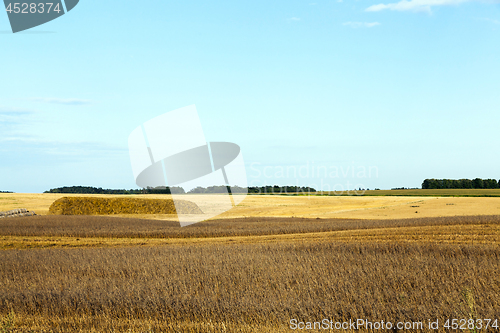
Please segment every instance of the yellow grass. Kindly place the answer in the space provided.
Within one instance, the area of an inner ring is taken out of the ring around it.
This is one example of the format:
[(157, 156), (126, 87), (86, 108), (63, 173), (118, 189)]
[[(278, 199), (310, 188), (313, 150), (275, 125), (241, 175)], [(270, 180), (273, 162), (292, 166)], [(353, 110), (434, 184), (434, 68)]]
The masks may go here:
[[(197, 245), (112, 248), (91, 248), (0, 251), (2, 266), (0, 273), (0, 320), (15, 317), (13, 332), (259, 332), (280, 332), (291, 331), (288, 324), (291, 318), (312, 321), (326, 318), (338, 321), (361, 318), (396, 322), (438, 320), (442, 323), (448, 318), (499, 318), (500, 268), (498, 264), (499, 246), (489, 244), (409, 244), (378, 242), (351, 242), (319, 241), (302, 241), (233, 244), (201, 243)], [(448, 331), (442, 327), (434, 333)], [(405, 332), (419, 332), (423, 330), (408, 330)], [(356, 332), (375, 332), (362, 329)]]
[[(352, 197), (318, 196), (305, 197), (289, 196), (268, 196), (252, 195), (247, 197), (238, 206), (222, 214), (217, 218), (231, 218), (252, 216), (273, 217), (300, 217), (380, 219), (475, 215), (500, 215), (500, 197), (396, 197), (390, 196), (374, 197)], [(82, 195), (60, 194), (16, 194), (0, 194), (0, 211), (5, 211), (17, 208), (26, 208), (40, 215), (47, 215), (50, 205), (56, 200), (63, 197), (77, 197)], [(137, 214), (132, 217), (152, 218), (162, 220), (176, 220), (175, 216), (162, 214)], [(214, 196), (206, 195), (203, 198), (207, 204), (198, 204), (201, 210), (205, 212), (210, 212)], [(170, 195), (132, 195), (125, 198), (170, 199)], [(90, 197), (113, 198), (123, 198), (123, 195), (85, 195)], [(128, 217), (132, 215), (120, 214), (116, 216)], [(188, 195), (185, 200), (190, 200)]]
[[(97, 198), (123, 198), (123, 195), (99, 195), (65, 194), (53, 194), (49, 193), (45, 194), (35, 194), (13, 193), (0, 193), (0, 211), (6, 211), (11, 209), (8, 207), (25, 208), (29, 207), (29, 210), (35, 211), (39, 215), (48, 215), (49, 211), (49, 208), (54, 201), (64, 197), (83, 197), (81, 196)], [(142, 195), (131, 195), (125, 197), (130, 198), (139, 198), (162, 199), (170, 199), (170, 195), (150, 195), (146, 196)]]
[[(212, 333), (229, 332), (252, 333), (272, 333), (291, 332), (286, 325), (279, 326), (271, 324), (256, 323), (252, 324), (222, 323), (209, 320), (183, 321), (166, 321), (161, 319), (149, 318), (116, 318), (104, 315), (99, 317), (83, 315), (56, 316), (28, 315), (23, 313), (15, 313), (14, 317), (15, 321), (15, 333), (24, 332), (28, 333), (37, 332), (54, 332), (50, 329), (56, 327), (59, 329), (55, 332), (83, 332), (91, 333), (114, 332), (139, 333), (168, 332), (183, 332)], [(354, 331), (348, 330), (344, 333), (353, 333)], [(105, 321), (107, 325), (102, 325)]]
[[(445, 319), (454, 316), (469, 318), (469, 307), (463, 300), (464, 292), (474, 296), (479, 316), (498, 318), (500, 226), (493, 217), (485, 222), (448, 224), (449, 217), (435, 225), (403, 226), (413, 220), (407, 218), (464, 215), (500, 215), (500, 198), (366, 197), (310, 197), (248, 196), (239, 206), (221, 216), (227, 218), (250, 216), (328, 218), (382, 218), (388, 227), (364, 229), (293, 233), (211, 237), (211, 233), (188, 238), (133, 237), (111, 237), (50, 236), (35, 236), (48, 234), (47, 227), (69, 229), (69, 223), (58, 226), (56, 219), (102, 219), (107, 233), (111, 225), (122, 222), (128, 228), (123, 220), (105, 217), (26, 217), (16, 221), (0, 238), (0, 321), (9, 319), (9, 313), (15, 313), (14, 332), (23, 332), (289, 332), (288, 320), (296, 317), (306, 320), (360, 318), (393, 320)], [(46, 214), (51, 203), (67, 194), (1, 194), (0, 210), (23, 208)], [(164, 195), (125, 196), (93, 195), (94, 198), (170, 198)], [(9, 236), (8, 230), (19, 228), (25, 233), (28, 223), (33, 231), (26, 236)], [(159, 231), (173, 227), (173, 222), (153, 221)], [(358, 224), (370, 221), (333, 219), (331, 223)], [(119, 215), (165, 219), (172, 218), (164, 214), (146, 215)], [(286, 229), (298, 218), (277, 222)], [(207, 228), (222, 221), (209, 221), (195, 226)], [(212, 197), (206, 196), (206, 209), (213, 206)], [(404, 224), (396, 228), (388, 218)], [(323, 219), (302, 222), (321, 224)], [(35, 219), (50, 220), (38, 225)], [(132, 226), (137, 224), (133, 219), (126, 219)]]
[(49, 214), (54, 215), (105, 215), (128, 214), (177, 214), (177, 209), (179, 213), (190, 214), (201, 214), (202, 212), (197, 205), (191, 202), (183, 200), (179, 200), (175, 202), (171, 199), (157, 199), (129, 198), (125, 197), (117, 198), (74, 197), (64, 197), (55, 201), (49, 208)]
[(500, 198), (492, 197), (379, 197), (341, 197), (321, 196), (299, 197), (275, 196), (248, 196), (242, 203), (235, 208), (221, 215), (220, 218), (228, 218), (252, 216), (281, 217), (336, 218), (381, 219), (391, 219), (423, 217), (458, 216), (473, 215), (500, 215)]
[(446, 196), (459, 197), (463, 196), (474, 197), (474, 196), (481, 197), (496, 197), (500, 196), (500, 189), (405, 189), (401, 190), (377, 190), (357, 191), (335, 192), (319, 192), (323, 194), (336, 195), (353, 195), (376, 196)]
[(350, 242), (419, 243), (477, 244), (495, 244), (500, 245), (500, 225), (483, 225), (476, 225), (426, 226), (422, 227), (404, 227), (373, 229), (351, 230), (274, 235), (193, 238), (125, 238), (101, 237), (66, 237), (56, 236), (52, 237), (44, 236), (0, 236), (0, 249), (4, 250), (11, 249), (60, 248), (95, 247), (151, 246), (169, 246), (182, 245), (217, 244), (223, 245), (249, 243), (274, 243), (283, 242), (287, 243), (322, 242)]

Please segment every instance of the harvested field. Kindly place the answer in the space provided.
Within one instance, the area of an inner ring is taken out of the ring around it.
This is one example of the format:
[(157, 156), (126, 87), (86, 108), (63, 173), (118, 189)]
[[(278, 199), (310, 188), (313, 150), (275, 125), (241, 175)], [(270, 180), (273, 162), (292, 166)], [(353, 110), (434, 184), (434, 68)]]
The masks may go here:
[(0, 219), (2, 218), (19, 217), (29, 216), (33, 216), (37, 215), (33, 212), (28, 211), (27, 209), (22, 208), (20, 209), (16, 209), (4, 212), (0, 212)]
[[(405, 332), (445, 332), (443, 325), (446, 319), (500, 318), (500, 214), (485, 215), (495, 211), (499, 198), (315, 197), (248, 196), (242, 204), (219, 218), (180, 228), (178, 222), (162, 220), (167, 214), (151, 214), (154, 219), (108, 216), (51, 215), (2, 219), (0, 226), (0, 332), (11, 324), (14, 332), (290, 332), (290, 318), (306, 321), (363, 319), (397, 322), (423, 322), (440, 320), (440, 330), (410, 329)], [(470, 209), (467, 216), (421, 217), (425, 214), (451, 214)], [(346, 217), (372, 216), (385, 211), (387, 215), (369, 219), (355, 219)], [(363, 329), (355, 332), (379, 332)]]
[[(283, 217), (328, 218), (387, 219), (403, 219), (419, 217), (430, 217), (476, 215), (500, 215), (500, 197), (405, 197), (384, 196), (378, 197), (372, 196), (360, 197), (318, 196), (303, 197), (295, 196), (277, 196), (249, 195), (237, 206), (215, 218), (264, 217)], [(50, 204), (63, 197), (81, 197), (81, 195), (43, 194), (0, 194), (0, 211), (8, 210), (25, 207), (39, 215), (48, 215)], [(93, 198), (130, 198), (153, 199), (171, 199), (171, 195), (88, 195)], [(115, 216), (167, 220), (177, 220), (176, 216), (165, 214), (119, 214)], [(202, 195), (196, 197), (202, 197), (206, 204), (197, 204), (204, 213), (210, 213), (213, 208), (213, 200), (218, 196)], [(189, 195), (185, 199), (189, 201)]]
[[(82, 197), (82, 194), (53, 194), (49, 193), (39, 194), (9, 193), (0, 193), (0, 211), (4, 211), (24, 207), (40, 215), (45, 215), (49, 214), (49, 208), (55, 201), (64, 197)], [(172, 199), (171, 195), (126, 195), (128, 196), (120, 195), (84, 195), (85, 197), (100, 198), (130, 198), (153, 199)]]
[(257, 218), (223, 219), (201, 222), (181, 229), (178, 222), (97, 216), (36, 216), (34, 217), (18, 218), (14, 220), (5, 220), (0, 223), (0, 236), (51, 236), (74, 237), (149, 238), (193, 238), (291, 234), (364, 229), (378, 229), (402, 227), (445, 226), (460, 225), (500, 225), (500, 216), (474, 216), (406, 219), (402, 220), (370, 220), (283, 218)]
[[(257, 244), (205, 244), (197, 246), (155, 247), (140, 248), (0, 251), (2, 266), (0, 273), (0, 313), (6, 315), (14, 308), (16, 330), (29, 332), (53, 329), (58, 332), (90, 331), (175, 332), (288, 332), (290, 319), (317, 321), (327, 318), (336, 321), (362, 318), (395, 322), (438, 320), (442, 323), (449, 318), (500, 318), (500, 249), (496, 246), (397, 244), (337, 244), (329, 242), (305, 243), (284, 242)], [(426, 330), (406, 330), (413, 333)]]
[(125, 198), (73, 197), (64, 197), (55, 201), (49, 208), (49, 214), (54, 215), (105, 215), (128, 214), (201, 214), (203, 213), (196, 204), (186, 201), (176, 200), (176, 204), (172, 199), (155, 199)]
[(215, 244), (223, 245), (228, 244), (269, 243), (294, 242), (294, 244), (327, 242), (344, 243), (402, 243), (467, 244), (481, 244), (500, 245), (500, 225), (482, 224), (478, 225), (456, 225), (413, 227), (404, 227), (365, 229), (284, 234), (239, 236), (166, 238), (148, 237), (79, 237), (57, 236), (0, 236), (0, 250), (11, 249), (74, 248), (91, 247), (119, 247), (142, 246), (165, 246)]
[(373, 190), (359, 191), (329, 192), (317, 192), (321, 194), (332, 195), (351, 195), (374, 196), (421, 196), (444, 197), (500, 197), (500, 189), (400, 189), (398, 190)]
[(233, 209), (219, 216), (221, 218), (243, 217), (248, 216), (277, 217), (334, 218), (379, 219), (405, 219), (419, 217), (431, 217), (477, 215), (500, 215), (500, 197), (406, 197), (385, 196), (353, 197), (319, 196), (300, 197), (294, 196), (252, 196), (247, 197), (242, 203)]

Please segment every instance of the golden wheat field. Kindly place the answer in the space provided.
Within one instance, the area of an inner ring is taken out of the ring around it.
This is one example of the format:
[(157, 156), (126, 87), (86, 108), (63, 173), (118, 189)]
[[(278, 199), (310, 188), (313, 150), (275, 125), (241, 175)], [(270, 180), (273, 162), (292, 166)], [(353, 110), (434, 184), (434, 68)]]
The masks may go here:
[[(69, 195), (41, 194), (1, 194), (0, 211), (15, 208), (34, 210), (39, 216), (0, 219), (0, 332), (325, 332), (313, 323), (346, 323), (362, 319), (372, 323), (383, 321), (403, 325), (403, 329), (382, 330), (363, 325), (358, 329), (327, 329), (334, 332), (448, 332), (444, 325), (449, 318), (479, 324), (488, 319), (500, 321), (500, 212), (500, 198), (372, 197), (319, 197), (249, 196), (237, 207), (214, 219), (180, 228), (173, 215), (157, 214), (82, 215), (49, 215), (49, 207), (56, 200)], [(293, 323), (310, 323), (312, 330), (293, 329)], [(428, 329), (428, 321), (439, 322), (438, 330)], [(477, 332), (499, 332), (492, 327)], [(210, 197), (201, 209), (210, 209)], [(106, 199), (123, 196), (90, 196)], [(169, 196), (146, 196), (158, 200)]]
[[(232, 218), (260, 216), (265, 217), (277, 217), (336, 218), (383, 219), (474, 215), (500, 215), (500, 197), (450, 197), (370, 196), (291, 196), (249, 195), (236, 207), (216, 218)], [(49, 215), (49, 208), (53, 202), (64, 197), (79, 197), (83, 195), (73, 194), (24, 194), (0, 194), (0, 211), (5, 211), (17, 208), (26, 208), (35, 212), (40, 215)], [(175, 220), (177, 216), (170, 214), (117, 214), (117, 216), (128, 217), (138, 217), (152, 219)], [(203, 212), (210, 212), (215, 201), (213, 195), (196, 195), (197, 198), (203, 198), (202, 203), (199, 207)], [(170, 199), (170, 195), (128, 195), (127, 198)], [(86, 197), (99, 198), (123, 198), (123, 195), (84, 195)], [(185, 200), (189, 201), (190, 195), (184, 195)]]

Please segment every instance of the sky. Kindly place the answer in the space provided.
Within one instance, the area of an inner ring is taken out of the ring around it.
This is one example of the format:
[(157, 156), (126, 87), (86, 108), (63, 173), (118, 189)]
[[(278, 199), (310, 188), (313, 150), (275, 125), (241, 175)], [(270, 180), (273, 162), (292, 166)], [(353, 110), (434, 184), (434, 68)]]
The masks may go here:
[(72, 11), (53, 21), (26, 31), (12, 34), (6, 12), (0, 16), (0, 190), (35, 193), (62, 186), (92, 186), (106, 188), (136, 188), (128, 151), (128, 136), (139, 125), (166, 112), (190, 105), (196, 105), (207, 141), (224, 141), (236, 143), (241, 147), (250, 186), (277, 185), (311, 186), (320, 189), (419, 187), (425, 178), (500, 178), (498, 146), (500, 137), (500, 3), (496, 1), (432, 0), (236, 1), (104, 1), (82, 0)]

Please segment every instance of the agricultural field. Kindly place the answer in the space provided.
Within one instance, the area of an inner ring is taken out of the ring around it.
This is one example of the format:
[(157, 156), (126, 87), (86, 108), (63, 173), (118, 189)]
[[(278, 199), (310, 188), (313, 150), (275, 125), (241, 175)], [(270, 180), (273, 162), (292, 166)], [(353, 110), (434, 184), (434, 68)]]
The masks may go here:
[(335, 192), (320, 192), (317, 194), (328, 195), (344, 195), (351, 196), (355, 195), (362, 196), (432, 196), (455, 197), (500, 197), (500, 189), (400, 189), (396, 190), (376, 190)]
[[(340, 322), (359, 319), (411, 323), (412, 328), (400, 332), (446, 332), (443, 326), (447, 319), (500, 319), (500, 212), (500, 197), (426, 197), (248, 196), (239, 206), (217, 218), (182, 228), (169, 216), (154, 214), (114, 216), (82, 215), (47, 215), (52, 202), (66, 195), (48, 194), (1, 194), (0, 211), (21, 207), (40, 212), (39, 216), (0, 219), (0, 332), (292, 332), (290, 321), (313, 322), (325, 319)], [(431, 330), (417, 323), (428, 324), (428, 320), (441, 322), (439, 330)], [(381, 332), (362, 327), (358, 332)], [(158, 199), (168, 196), (146, 196)], [(325, 330), (306, 330), (317, 333)]]
[[(426, 196), (422, 197), (406, 196), (325, 196), (318, 195), (304, 196), (262, 195), (248, 195), (238, 206), (216, 218), (270, 217), (338, 218), (363, 219), (386, 219), (403, 218), (475, 215), (500, 215), (500, 197), (438, 197)], [(49, 215), (49, 207), (55, 201), (64, 197), (123, 198), (123, 195), (90, 195), (68, 194), (0, 194), (0, 212), (22, 207), (35, 212), (39, 215)], [(188, 201), (191, 196), (196, 196), (198, 202), (200, 197), (203, 198), (199, 208), (205, 212), (210, 212), (218, 195), (184, 195), (180, 197)], [(167, 220), (176, 220), (176, 216), (171, 214), (117, 214), (113, 216)], [(126, 198), (171, 199), (171, 195), (127, 195)], [(432, 191), (449, 191), (447, 190), (428, 190)]]

